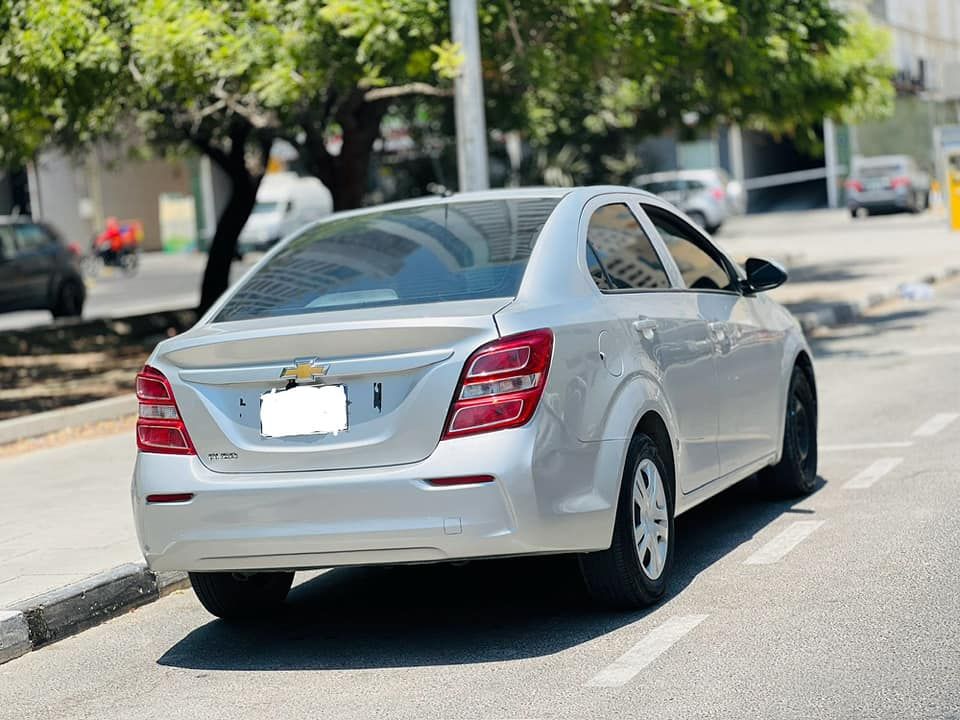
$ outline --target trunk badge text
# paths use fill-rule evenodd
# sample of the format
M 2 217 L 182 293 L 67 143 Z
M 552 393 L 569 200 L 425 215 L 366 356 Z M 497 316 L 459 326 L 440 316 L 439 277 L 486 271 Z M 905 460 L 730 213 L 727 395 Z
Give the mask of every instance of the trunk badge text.
M 329 364 L 321 364 L 318 358 L 296 359 L 294 367 L 286 367 L 281 371 L 280 378 L 303 381 L 308 381 L 323 377 L 326 375 L 329 369 Z

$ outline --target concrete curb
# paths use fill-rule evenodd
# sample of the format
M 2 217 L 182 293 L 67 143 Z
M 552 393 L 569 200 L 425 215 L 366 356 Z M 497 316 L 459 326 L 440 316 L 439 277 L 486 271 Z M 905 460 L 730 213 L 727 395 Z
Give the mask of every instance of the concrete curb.
M 850 301 L 836 302 L 825 308 L 810 312 L 794 313 L 804 332 L 808 335 L 818 329 L 832 327 L 855 322 L 861 318 L 868 309 L 900 297 L 900 285 L 892 290 L 871 294 L 859 301 Z M 948 267 L 918 279 L 917 283 L 933 285 L 960 276 L 960 267 Z
M 0 610 L 0 664 L 21 656 L 32 649 L 29 636 L 28 624 L 22 612 L 7 610 Z
M 24 439 L 48 434 L 68 428 L 106 420 L 110 420 L 137 413 L 137 401 L 134 393 L 120 396 L 12 419 L 0 422 L 0 445 Z
M 35 597 L 6 610 L 0 610 L 0 664 L 21 656 L 29 651 L 68 637 L 133 609 L 154 601 L 176 590 L 186 588 L 189 583 L 186 573 L 153 573 L 142 563 L 131 563 L 117 567 L 84 580 Z

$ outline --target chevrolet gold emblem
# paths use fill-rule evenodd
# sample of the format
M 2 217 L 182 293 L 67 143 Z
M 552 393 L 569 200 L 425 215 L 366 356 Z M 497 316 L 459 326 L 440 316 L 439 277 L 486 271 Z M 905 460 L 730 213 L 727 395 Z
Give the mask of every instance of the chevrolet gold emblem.
M 325 376 L 330 366 L 321 364 L 317 358 L 309 358 L 295 360 L 295 366 L 291 367 L 285 367 L 281 372 L 280 379 L 292 379 L 302 381 L 306 381 L 311 380 Z

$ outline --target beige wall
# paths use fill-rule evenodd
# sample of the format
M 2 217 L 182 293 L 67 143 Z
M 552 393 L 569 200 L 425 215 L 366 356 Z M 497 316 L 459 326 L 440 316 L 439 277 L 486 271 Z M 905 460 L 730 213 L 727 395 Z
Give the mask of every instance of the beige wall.
M 132 158 L 122 149 L 101 146 L 84 157 L 71 157 L 56 151 L 43 153 L 28 174 L 34 216 L 51 224 L 69 240 L 87 244 L 95 230 L 102 229 L 104 218 L 114 216 L 123 219 L 140 219 L 144 228 L 143 250 L 157 250 L 161 248 L 159 221 L 159 196 L 164 193 L 191 193 L 190 173 L 186 162 L 157 159 L 141 160 Z
M 121 219 L 139 219 L 144 225 L 143 250 L 159 250 L 161 246 L 159 219 L 159 196 L 164 193 L 190 193 L 190 174 L 186 163 L 182 161 L 170 161 L 159 159 L 145 160 L 131 160 L 124 157 L 115 157 L 117 153 L 101 148 L 99 174 L 100 196 L 103 217 L 115 216 Z

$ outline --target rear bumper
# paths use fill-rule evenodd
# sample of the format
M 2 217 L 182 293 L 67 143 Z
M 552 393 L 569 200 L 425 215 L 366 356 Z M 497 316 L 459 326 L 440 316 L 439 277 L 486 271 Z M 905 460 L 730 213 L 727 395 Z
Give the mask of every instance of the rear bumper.
M 848 207 L 852 210 L 863 208 L 871 210 L 906 209 L 910 207 L 911 201 L 911 194 L 907 192 L 892 191 L 881 191 L 852 196 L 848 200 Z
M 428 562 L 494 556 L 596 550 L 609 545 L 616 499 L 603 498 L 592 488 L 593 469 L 606 443 L 580 443 L 568 452 L 536 459 L 536 430 L 528 427 L 442 442 L 428 459 L 414 464 L 372 469 L 302 473 L 229 474 L 209 472 L 196 458 L 140 453 L 135 467 L 132 490 L 137 533 L 146 560 L 152 569 L 192 571 L 302 569 L 353 565 Z M 465 486 L 433 487 L 424 479 L 479 474 L 493 475 L 494 482 Z M 146 504 L 149 493 L 194 492 L 192 501 L 175 504 Z

